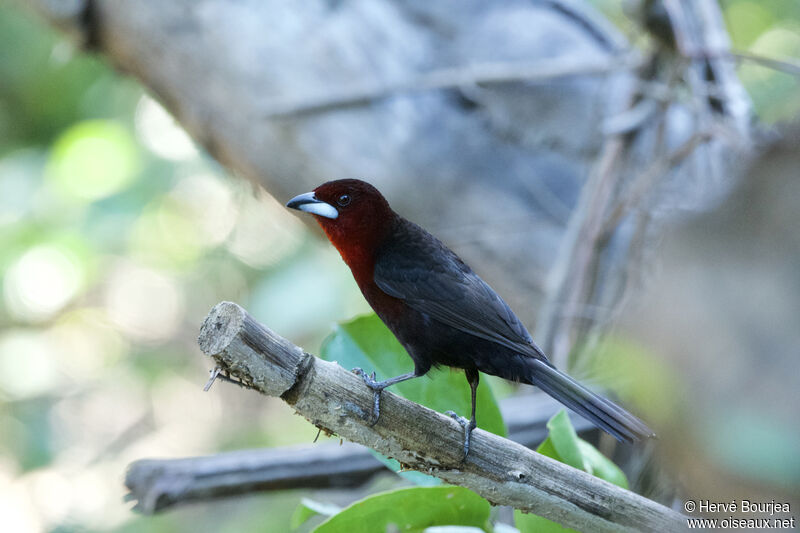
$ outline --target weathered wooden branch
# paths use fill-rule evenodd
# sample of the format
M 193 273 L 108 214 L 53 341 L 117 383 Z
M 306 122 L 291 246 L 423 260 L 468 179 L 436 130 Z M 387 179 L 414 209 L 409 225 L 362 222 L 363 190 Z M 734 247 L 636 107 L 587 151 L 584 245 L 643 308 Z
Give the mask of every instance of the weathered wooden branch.
M 128 467 L 125 482 L 130 492 L 126 499 L 136 502 L 135 509 L 146 514 L 153 514 L 181 504 L 264 491 L 298 489 L 357 488 L 379 472 L 388 472 L 385 465 L 372 455 L 367 448 L 357 443 L 337 443 L 235 451 L 205 456 L 174 459 L 143 459 L 135 461 Z M 501 410 L 508 429 L 509 439 L 529 447 L 535 447 L 547 437 L 546 423 L 561 405 L 544 393 L 507 398 L 501 402 Z M 570 413 L 575 430 L 585 438 L 598 430 L 581 416 Z
M 209 456 L 174 459 L 142 459 L 131 464 L 126 474 L 125 484 L 131 490 L 125 499 L 136 502 L 134 509 L 145 514 L 152 514 L 180 504 L 207 500 L 262 491 L 304 488 L 346 488 L 360 485 L 386 467 L 360 445 L 349 443 L 343 445 L 327 444 L 312 446 L 234 451 Z
M 578 530 L 604 532 L 635 530 L 671 531 L 686 526 L 681 515 L 652 501 L 536 453 L 521 445 L 482 430 L 475 430 L 470 455 L 462 461 L 460 425 L 446 416 L 387 392 L 383 394 L 381 419 L 372 427 L 367 421 L 373 395 L 360 378 L 336 364 L 318 359 L 267 329 L 236 304 L 224 302 L 214 307 L 204 322 L 199 339 L 200 348 L 224 371 L 247 386 L 262 393 L 280 397 L 320 429 L 365 445 L 396 459 L 407 468 L 431 474 L 446 482 L 467 487 L 495 504 L 506 505 L 537 514 Z

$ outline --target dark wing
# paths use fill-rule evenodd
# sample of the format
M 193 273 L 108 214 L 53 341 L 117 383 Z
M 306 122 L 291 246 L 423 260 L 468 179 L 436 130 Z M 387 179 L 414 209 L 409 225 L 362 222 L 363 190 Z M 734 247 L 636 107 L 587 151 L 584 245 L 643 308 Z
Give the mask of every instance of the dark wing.
M 391 238 L 378 250 L 374 271 L 374 280 L 381 290 L 394 297 L 404 300 L 410 307 L 450 326 L 481 338 L 492 341 L 527 355 L 545 359 L 544 354 L 535 346 L 529 333 L 513 312 L 497 293 L 476 274 L 454 253 L 422 228 L 404 219 L 400 219 Z

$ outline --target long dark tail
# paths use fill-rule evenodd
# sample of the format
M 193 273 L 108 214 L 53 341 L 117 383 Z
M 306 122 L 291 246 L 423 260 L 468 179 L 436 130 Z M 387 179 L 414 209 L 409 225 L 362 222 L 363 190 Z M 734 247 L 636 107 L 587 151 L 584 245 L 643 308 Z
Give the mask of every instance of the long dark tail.
M 586 418 L 596 425 L 615 437 L 618 441 L 633 442 L 646 438 L 655 436 L 654 432 L 636 417 L 611 401 L 592 392 L 572 378 L 542 360 L 533 358 L 527 358 L 530 381 L 554 398 Z

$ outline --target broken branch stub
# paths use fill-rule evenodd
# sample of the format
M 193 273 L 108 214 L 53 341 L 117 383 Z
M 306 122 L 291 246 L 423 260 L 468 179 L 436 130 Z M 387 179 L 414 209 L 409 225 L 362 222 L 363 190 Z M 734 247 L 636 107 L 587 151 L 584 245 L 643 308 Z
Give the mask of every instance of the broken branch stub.
M 222 302 L 214 306 L 204 321 L 198 339 L 198 343 L 202 351 L 216 360 L 218 366 L 223 372 L 235 376 L 245 385 L 271 396 L 281 396 L 296 383 L 298 375 L 304 362 L 311 356 L 295 345 L 270 331 L 254 319 L 240 306 L 231 302 Z

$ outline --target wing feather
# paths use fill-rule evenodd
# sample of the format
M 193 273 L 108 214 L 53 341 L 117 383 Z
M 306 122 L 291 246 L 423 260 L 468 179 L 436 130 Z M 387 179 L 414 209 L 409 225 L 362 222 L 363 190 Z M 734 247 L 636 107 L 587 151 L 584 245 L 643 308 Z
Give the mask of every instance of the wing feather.
M 503 299 L 456 255 L 437 239 L 420 227 L 404 219 L 400 219 L 392 236 L 377 253 L 374 271 L 374 280 L 378 287 L 387 294 L 405 301 L 409 306 L 461 331 L 492 341 L 525 354 L 546 360 L 543 353 L 536 346 L 527 330 Z

